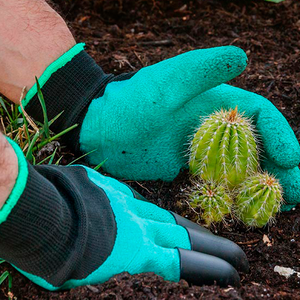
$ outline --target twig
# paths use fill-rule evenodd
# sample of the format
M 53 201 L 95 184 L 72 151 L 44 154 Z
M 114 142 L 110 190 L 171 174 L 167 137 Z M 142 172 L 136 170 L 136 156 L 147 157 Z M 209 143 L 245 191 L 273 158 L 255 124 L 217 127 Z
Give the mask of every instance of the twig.
M 261 240 L 259 239 L 254 239 L 256 240 L 252 240 L 244 242 L 236 242 L 237 244 L 242 245 L 246 245 L 255 244 L 259 242 Z
M 173 45 L 173 41 L 169 39 L 165 40 L 155 41 L 145 41 L 137 42 L 138 45 L 145 46 L 168 46 Z
M 139 182 L 135 181 L 138 185 L 144 189 L 150 194 L 152 194 L 152 192 L 141 184 Z
M 137 51 L 133 51 L 135 55 L 143 67 L 145 67 L 145 65 L 143 61 L 142 61 L 140 57 L 136 52 Z
M 2 116 L 1 117 L 1 123 L 3 130 L 4 135 L 8 135 L 6 133 L 6 130 Z
M 36 132 L 39 132 L 39 128 L 37 126 L 29 116 L 24 109 L 22 104 L 22 100 L 26 91 L 26 86 L 24 86 L 22 90 L 22 91 L 19 102 L 20 104 L 21 109 L 27 120 L 29 124 L 33 127 Z

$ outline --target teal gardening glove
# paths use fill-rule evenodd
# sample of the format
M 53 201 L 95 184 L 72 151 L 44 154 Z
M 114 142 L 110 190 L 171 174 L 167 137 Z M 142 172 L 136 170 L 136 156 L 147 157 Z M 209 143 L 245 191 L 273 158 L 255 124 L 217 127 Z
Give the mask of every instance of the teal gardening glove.
M 32 166 L 27 163 L 20 148 L 13 142 L 9 140 L 17 155 L 19 166 L 19 174 L 13 191 L 0 211 L 0 256 L 35 283 L 49 290 L 68 289 L 82 285 L 103 283 L 116 274 L 124 272 L 135 274 L 146 272 L 154 272 L 167 280 L 176 281 L 183 279 L 198 285 L 217 283 L 222 286 L 239 285 L 239 276 L 236 270 L 248 272 L 248 263 L 244 252 L 234 243 L 224 238 L 215 236 L 205 229 L 173 213 L 160 208 L 146 201 L 136 192 L 128 186 L 112 178 L 104 176 L 89 168 L 82 166 Z
M 287 122 L 277 109 L 266 99 L 253 93 L 222 84 L 240 74 L 246 66 L 246 55 L 241 49 L 230 46 L 192 51 L 144 68 L 134 74 L 123 74 L 115 77 L 104 73 L 82 49 L 82 45 L 78 44 L 49 66 L 41 77 L 40 81 L 50 116 L 54 117 L 63 110 L 65 115 L 53 126 L 53 130 L 62 130 L 77 122 L 80 126 L 78 130 L 73 132 L 66 141 L 72 146 L 86 153 L 96 149 L 94 153 L 88 154 L 88 159 L 91 164 L 98 164 L 105 160 L 104 170 L 119 178 L 139 180 L 152 180 L 161 179 L 167 181 L 173 180 L 182 168 L 187 166 L 187 149 L 195 129 L 199 127 L 200 118 L 222 108 L 238 108 L 248 116 L 252 117 L 262 139 L 265 159 L 262 166 L 278 177 L 283 186 L 287 203 L 293 205 L 299 202 L 300 172 L 297 166 L 300 160 L 299 144 Z M 36 86 L 33 86 L 23 101 L 23 105 L 29 114 L 42 121 L 42 114 L 36 94 Z

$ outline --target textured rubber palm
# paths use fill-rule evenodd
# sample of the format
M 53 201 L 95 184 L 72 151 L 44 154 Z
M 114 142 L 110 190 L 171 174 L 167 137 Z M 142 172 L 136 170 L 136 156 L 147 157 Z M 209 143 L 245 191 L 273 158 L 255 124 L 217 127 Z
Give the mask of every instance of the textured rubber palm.
M 113 276 L 122 272 L 128 272 L 132 274 L 147 272 L 154 272 L 168 280 L 179 281 L 180 277 L 180 260 L 178 251 L 176 247 L 190 250 L 191 246 L 189 236 L 187 230 L 183 227 L 177 224 L 172 214 L 165 210 L 160 208 L 153 204 L 133 198 L 132 192 L 127 186 L 112 178 L 103 176 L 90 168 L 86 168 L 90 180 L 105 191 L 109 199 L 116 218 L 117 228 L 117 235 L 114 247 L 111 254 L 103 264 L 95 271 L 84 279 L 78 280 L 68 280 L 62 287 L 55 287 L 42 278 L 17 269 L 32 281 L 41 286 L 49 290 L 68 289 L 82 285 L 102 283 L 106 281 Z
M 91 164 L 98 164 L 107 158 L 103 168 L 110 173 L 120 178 L 140 180 L 162 179 L 168 181 L 173 180 L 187 161 L 185 156 L 187 147 L 188 137 L 193 131 L 192 126 L 188 126 L 184 123 L 189 114 L 184 107 L 194 98 L 205 91 L 231 79 L 237 76 L 245 69 L 247 59 L 246 55 L 241 49 L 231 46 L 222 47 L 192 51 L 144 68 L 139 71 L 129 80 L 109 83 L 106 88 L 103 96 L 94 100 L 90 105 L 82 126 L 80 137 L 81 150 L 86 153 L 97 148 L 97 152 L 90 154 L 88 158 Z M 192 113 L 199 117 L 200 111 Z

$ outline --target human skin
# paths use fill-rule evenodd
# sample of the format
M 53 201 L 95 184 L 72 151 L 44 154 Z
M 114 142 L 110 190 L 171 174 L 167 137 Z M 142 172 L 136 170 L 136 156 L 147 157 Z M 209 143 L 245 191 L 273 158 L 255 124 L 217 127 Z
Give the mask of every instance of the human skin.
M 2 133 L 0 133 L 0 210 L 9 196 L 15 184 L 18 174 L 18 160 L 16 155 L 12 147 L 8 142 Z
M 43 0 L 0 0 L 0 64 L 1 68 L 0 77 L 0 93 L 4 95 L 13 102 L 19 104 L 24 85 L 28 91 L 35 83 L 35 76 L 40 77 L 46 68 L 50 64 L 76 44 L 75 41 L 64 20 Z

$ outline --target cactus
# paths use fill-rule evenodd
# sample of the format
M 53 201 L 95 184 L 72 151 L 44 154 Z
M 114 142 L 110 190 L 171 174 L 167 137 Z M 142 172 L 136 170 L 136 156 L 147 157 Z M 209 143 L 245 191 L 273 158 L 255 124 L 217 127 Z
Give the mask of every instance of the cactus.
M 230 214 L 233 202 L 227 193 L 223 186 L 219 186 L 213 183 L 203 183 L 196 182 L 192 185 L 194 186 L 189 196 L 190 206 L 193 208 L 200 208 L 203 212 L 201 216 L 209 227 L 212 223 L 217 223 L 225 220 L 226 215 Z
M 253 227 L 262 227 L 273 220 L 275 215 L 280 209 L 280 207 L 283 201 L 282 196 L 282 189 L 278 181 L 273 177 L 266 172 L 262 174 L 257 174 L 248 178 L 241 186 L 240 191 L 236 199 L 236 207 L 235 211 L 238 217 L 247 225 Z
M 222 183 L 231 189 L 235 187 L 245 180 L 245 178 L 255 173 L 258 167 L 257 152 L 257 148 L 254 134 L 254 130 L 250 120 L 238 112 L 237 107 L 228 111 L 222 110 L 211 115 L 204 121 L 194 137 L 191 147 L 189 166 L 190 166 L 190 172 L 194 175 L 199 175 L 203 180 L 214 181 L 218 183 Z

